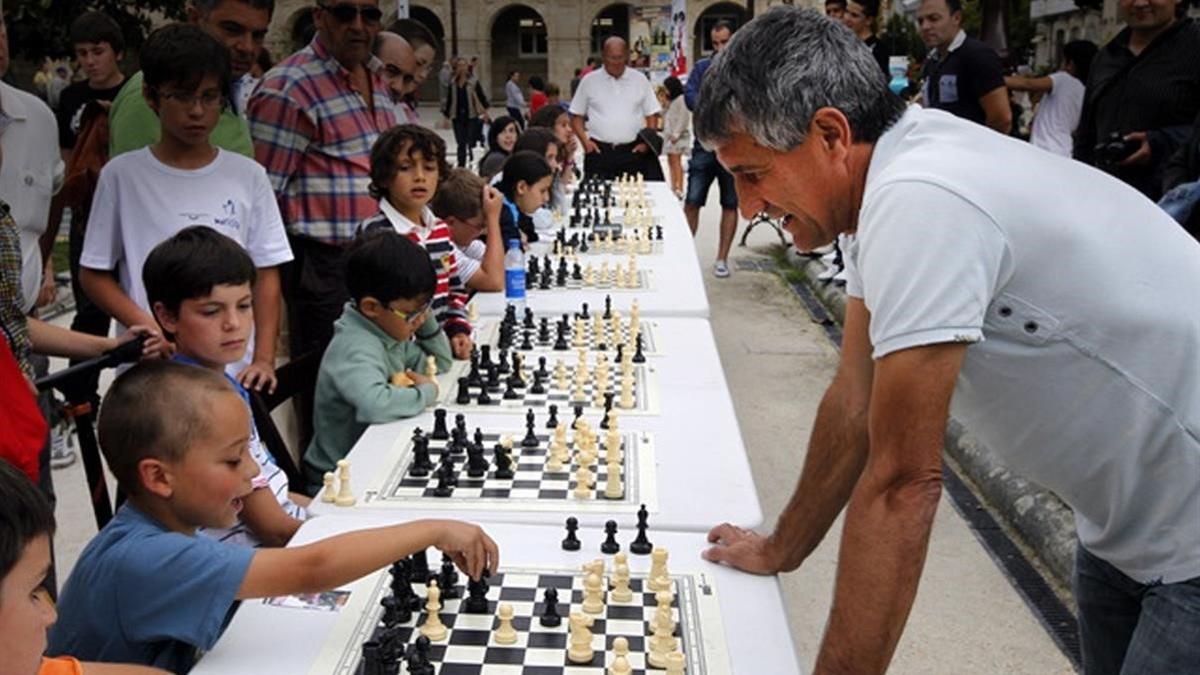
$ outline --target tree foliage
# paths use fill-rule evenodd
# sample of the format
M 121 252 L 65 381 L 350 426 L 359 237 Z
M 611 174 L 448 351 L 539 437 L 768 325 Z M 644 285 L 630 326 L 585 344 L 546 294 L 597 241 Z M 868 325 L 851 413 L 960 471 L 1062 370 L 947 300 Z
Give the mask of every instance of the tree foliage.
M 135 49 L 142 44 L 151 27 L 152 19 L 182 20 L 185 16 L 186 0 L 5 0 L 4 5 L 11 50 L 14 56 L 37 60 L 44 56 L 63 56 L 70 52 L 68 33 L 71 22 L 82 13 L 92 10 L 102 11 L 112 16 L 122 28 L 128 48 Z

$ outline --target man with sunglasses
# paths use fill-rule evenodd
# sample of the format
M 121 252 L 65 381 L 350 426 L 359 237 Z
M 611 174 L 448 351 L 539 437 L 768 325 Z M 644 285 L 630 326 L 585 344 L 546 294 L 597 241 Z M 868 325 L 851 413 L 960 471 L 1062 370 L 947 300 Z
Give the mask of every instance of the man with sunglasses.
M 284 273 L 284 294 L 288 304 L 292 355 L 300 355 L 325 346 L 332 337 L 333 325 L 348 298 L 341 261 L 343 247 L 353 240 L 358 223 L 376 213 L 379 205 L 368 193 L 371 148 L 379 134 L 405 119 L 393 102 L 382 61 L 370 52 L 381 27 L 382 12 L 376 0 L 321 0 L 312 12 L 317 33 L 309 45 L 287 58 L 266 74 L 249 102 L 247 112 L 258 161 L 266 168 L 282 212 L 296 261 Z
M 210 138 L 214 146 L 250 157 L 255 155 L 244 115 L 246 111 L 234 109 L 232 102 L 243 100 L 238 94 L 240 88 L 248 85 L 246 79 L 262 48 L 274 8 L 274 0 L 191 0 L 187 6 L 187 20 L 215 37 L 224 44 L 230 53 L 231 91 L 227 93 L 230 104 L 223 107 L 219 121 Z M 161 134 L 158 118 L 143 96 L 144 76 L 139 72 L 128 79 L 114 100 L 109 113 L 109 158 L 159 142 Z
M 382 63 L 382 71 L 393 101 L 404 115 L 408 123 L 419 124 L 420 119 L 411 103 L 411 94 L 417 90 L 416 80 L 417 60 L 415 52 L 407 40 L 397 34 L 385 31 L 379 33 L 374 42 L 373 53 Z

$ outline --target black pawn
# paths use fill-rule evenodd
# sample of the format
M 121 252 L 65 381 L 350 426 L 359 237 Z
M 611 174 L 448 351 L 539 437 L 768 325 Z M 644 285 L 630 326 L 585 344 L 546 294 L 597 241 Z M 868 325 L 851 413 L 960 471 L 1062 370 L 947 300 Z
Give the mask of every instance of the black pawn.
M 485 614 L 489 613 L 489 607 L 487 597 L 486 598 L 489 587 L 487 581 L 488 575 L 486 569 L 484 573 L 478 580 L 468 580 L 467 587 L 468 595 L 462 605 L 462 611 L 466 613 L 479 614 Z
M 444 463 L 437 473 L 438 482 L 433 491 L 434 497 L 450 497 L 453 493 L 453 488 L 449 477 L 445 469 Z
M 533 384 L 529 390 L 531 394 L 536 394 L 540 395 L 546 393 L 546 389 L 544 385 L 544 376 L 538 372 L 535 371 Z
M 476 403 L 479 405 L 489 405 L 491 402 L 491 398 L 486 387 L 485 388 L 481 388 L 480 392 L 476 398 Z
M 561 322 L 557 324 L 557 336 L 554 344 L 553 349 L 557 351 L 565 351 L 569 349 L 569 347 L 566 336 L 567 330 L 566 326 Z
M 486 475 L 488 465 L 483 456 L 483 446 L 472 443 L 467 447 L 467 476 L 471 478 L 480 478 Z
M 442 592 L 442 598 L 447 599 L 455 599 L 461 597 L 461 594 L 457 584 L 460 578 L 452 560 L 448 555 L 443 554 L 438 584 Z
M 498 360 L 497 370 L 500 375 L 511 373 L 511 369 L 509 365 L 508 354 L 507 350 L 501 350 Z
M 485 369 L 489 369 L 493 365 L 494 365 L 491 359 L 491 349 L 490 345 L 483 345 L 481 348 L 480 366 Z
M 544 627 L 556 627 L 560 625 L 562 620 L 557 608 L 558 598 L 558 594 L 556 589 L 551 587 L 545 590 L 543 598 L 543 602 L 545 606 L 542 614 L 539 618 L 540 624 Z
M 588 303 L 584 302 L 581 307 L 580 318 L 587 320 L 591 318 L 589 314 L 589 307 Z
M 583 281 L 583 276 L 581 267 L 579 263 L 575 263 L 573 267 L 572 274 L 572 280 L 579 281 Z
M 576 534 L 578 527 L 578 521 L 574 516 L 566 518 L 566 524 L 567 536 L 563 540 L 561 544 L 563 550 L 572 551 L 578 551 L 581 547 L 581 543 Z
M 535 328 L 535 323 L 533 310 L 527 307 L 524 313 L 523 323 L 523 327 L 530 329 Z
M 473 351 L 470 363 L 470 369 L 468 377 L 468 383 L 470 386 L 481 387 L 483 386 L 483 382 L 480 371 L 480 365 L 478 353 Z
M 614 363 L 619 363 L 623 360 L 624 348 L 624 343 L 618 343 L 617 345 L 616 358 L 614 358 Z
M 552 430 L 558 426 L 558 421 L 557 417 L 558 411 L 558 406 L 555 404 L 551 404 L 548 409 L 549 413 L 549 417 L 545 427 Z
M 406 603 L 394 596 L 384 596 L 380 602 L 384 610 L 381 620 L 385 627 L 391 628 L 401 623 L 406 622 L 412 618 L 412 613 Z
M 361 671 L 362 675 L 384 675 L 383 657 L 380 651 L 380 644 L 373 640 L 362 643 L 362 664 Z
M 583 417 L 584 409 L 584 405 L 574 405 L 574 417 L 571 428 L 575 428 L 579 420 Z
M 539 375 L 544 378 L 549 377 L 550 373 L 547 368 L 547 361 L 546 357 L 542 356 L 538 358 L 538 368 L 535 372 L 535 375 Z
M 410 569 L 411 580 L 424 586 L 430 577 L 430 571 L 427 558 L 426 550 L 423 549 L 414 553 L 410 557 L 411 564 Z
M 652 552 L 653 546 L 647 537 L 648 517 L 648 513 L 644 504 L 640 506 L 637 515 L 637 528 L 638 532 L 634 541 L 630 544 L 629 548 L 632 553 L 639 555 L 646 555 Z
M 643 341 L 640 332 L 636 337 L 636 351 L 631 360 L 635 363 L 643 363 L 647 360 L 643 352 Z
M 608 520 L 605 525 L 606 538 L 600 547 L 602 553 L 610 555 L 619 552 L 620 546 L 616 539 L 617 529 L 617 523 L 613 520 Z
M 542 317 L 539 323 L 537 338 L 542 343 L 550 341 L 551 337 L 548 317 Z
M 420 634 L 409 648 L 406 654 L 406 670 L 409 675 L 434 675 L 435 669 L 429 658 L 430 646 L 430 641 L 428 637 Z
M 525 330 L 523 333 L 523 339 L 519 349 L 526 351 L 531 351 L 534 347 L 532 341 L 532 337 L 533 335 L 532 330 Z
M 514 378 L 511 377 L 506 379 L 506 387 L 502 396 L 504 400 L 515 400 L 520 398 L 520 395 L 514 387 Z
M 496 364 L 492 364 L 487 370 L 486 390 L 490 392 L 495 392 L 500 390 L 501 388 L 499 377 L 500 373 Z
M 535 416 L 532 408 L 527 410 L 526 423 L 527 432 L 521 443 L 522 447 L 527 447 L 531 448 L 539 446 L 539 441 L 534 431 L 535 423 Z
M 457 380 L 457 393 L 455 401 L 457 405 L 467 405 L 471 401 L 469 389 L 469 377 L 459 377 Z
M 413 458 L 409 473 L 415 477 L 426 477 L 433 468 L 429 453 L 429 440 L 419 428 L 414 431 L 412 442 L 413 448 Z
M 481 428 L 477 427 L 475 431 L 474 438 L 474 443 L 481 448 L 483 447 L 484 436 Z
M 612 301 L 611 296 L 606 296 L 605 301 L 605 310 L 603 315 L 603 319 L 608 320 L 612 318 Z
M 511 459 L 506 448 L 501 444 L 497 444 L 494 448 L 494 459 L 496 468 L 495 473 L 495 478 L 504 480 L 511 479 L 514 477 Z
M 447 440 L 450 438 L 446 420 L 447 412 L 444 408 L 439 408 L 434 411 L 435 420 L 433 430 L 429 437 L 435 440 Z

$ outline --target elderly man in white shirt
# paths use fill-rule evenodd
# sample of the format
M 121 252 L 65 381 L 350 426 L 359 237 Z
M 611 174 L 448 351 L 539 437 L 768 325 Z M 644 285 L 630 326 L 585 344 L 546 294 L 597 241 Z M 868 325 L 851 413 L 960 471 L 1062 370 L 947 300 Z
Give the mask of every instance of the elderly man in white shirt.
M 770 537 L 726 523 L 711 530 L 705 558 L 761 574 L 796 569 L 816 547 L 845 506 L 834 601 L 814 672 L 884 673 L 891 659 L 916 594 L 940 497 L 944 435 L 950 413 L 1017 472 L 1056 492 L 1073 510 L 1079 542 L 1074 583 L 1085 673 L 1194 673 L 1200 660 L 1200 372 L 1200 245 L 1151 202 L 1125 183 L 1079 162 L 1059 157 L 939 110 L 908 107 L 889 90 L 869 49 L 847 29 L 811 11 L 776 6 L 739 30 L 705 76 L 694 131 L 734 176 L 743 213 L 782 214 L 799 250 L 828 244 L 840 233 L 857 232 L 856 245 L 847 250 L 848 297 L 841 363 L 819 407 L 798 487 Z
M 664 180 L 656 154 L 641 136 L 642 129 L 653 128 L 662 108 L 647 78 L 641 73 L 627 66 L 628 48 L 625 40 L 614 36 L 605 40 L 602 51 L 603 68 L 594 70 L 582 79 L 570 105 L 573 128 L 585 152 L 585 173 L 603 178 L 613 178 L 625 173 L 642 173 L 648 180 Z

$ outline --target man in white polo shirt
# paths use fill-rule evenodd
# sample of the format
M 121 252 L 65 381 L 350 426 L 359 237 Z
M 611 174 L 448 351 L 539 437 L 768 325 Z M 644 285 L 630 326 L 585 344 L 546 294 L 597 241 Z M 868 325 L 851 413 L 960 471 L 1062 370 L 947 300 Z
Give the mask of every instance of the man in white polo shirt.
M 614 36 L 605 40 L 602 50 L 603 68 L 594 70 L 582 79 L 570 105 L 573 128 L 585 152 L 584 173 L 611 179 L 625 173 L 631 174 L 642 173 L 647 180 L 663 180 L 662 171 L 654 151 L 639 136 L 643 129 L 655 128 L 655 118 L 662 110 L 649 82 L 643 74 L 627 66 L 628 48 L 625 40 Z
M 950 412 L 1014 469 L 1057 493 L 1075 512 L 1079 542 L 1075 583 L 1085 673 L 1193 673 L 1200 660 L 1200 284 L 1200 245 L 1138 192 L 1113 177 L 936 110 L 908 108 L 888 90 L 869 51 L 850 31 L 812 12 L 777 6 L 740 30 L 704 79 L 696 132 L 735 177 L 744 214 L 765 210 L 782 215 L 800 250 L 829 243 L 841 232 L 856 232 L 857 244 L 848 251 L 848 300 L 840 368 L 821 403 L 797 490 L 769 537 L 725 523 L 711 530 L 706 558 L 760 574 L 795 569 L 814 550 L 843 506 L 847 506 L 833 605 L 815 671 L 883 673 L 894 651 L 916 592 L 939 499 L 944 432 Z

